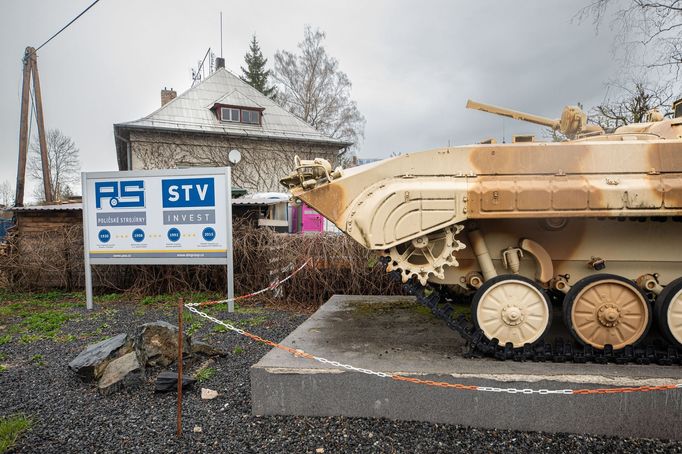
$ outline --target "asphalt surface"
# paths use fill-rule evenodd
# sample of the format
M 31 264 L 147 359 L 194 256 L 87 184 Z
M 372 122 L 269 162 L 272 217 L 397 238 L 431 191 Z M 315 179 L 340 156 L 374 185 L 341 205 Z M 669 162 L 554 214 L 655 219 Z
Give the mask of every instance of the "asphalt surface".
M 175 308 L 169 307 L 110 303 L 91 314 L 81 309 L 70 309 L 76 317 L 64 323 L 57 341 L 50 339 L 22 342 L 17 335 L 0 347 L 0 363 L 7 367 L 0 375 L 0 417 L 22 413 L 34 419 L 33 427 L 19 439 L 14 451 L 49 453 L 85 452 L 94 453 L 123 452 L 309 452 L 313 453 L 358 452 L 565 452 L 682 452 L 682 443 L 658 440 L 474 429 L 441 424 L 341 417 L 256 417 L 251 415 L 249 370 L 270 348 L 230 333 L 214 332 L 209 322 L 198 328 L 195 335 L 230 352 L 226 357 L 217 359 L 213 376 L 186 393 L 183 410 L 184 428 L 182 439 L 176 437 L 176 394 L 154 394 L 153 379 L 161 370 L 147 370 L 148 382 L 139 389 L 106 396 L 100 395 L 93 384 L 82 383 L 67 367 L 68 362 L 90 343 L 121 332 L 131 332 L 138 324 L 158 320 L 176 323 Z M 306 315 L 268 310 L 233 314 L 233 319 L 242 321 L 244 328 L 278 342 L 305 320 Z M 201 386 L 220 391 L 220 396 L 212 400 L 200 400 Z M 21 320 L 11 318 L 0 321 L 0 337 Z M 191 373 L 197 365 L 188 365 Z

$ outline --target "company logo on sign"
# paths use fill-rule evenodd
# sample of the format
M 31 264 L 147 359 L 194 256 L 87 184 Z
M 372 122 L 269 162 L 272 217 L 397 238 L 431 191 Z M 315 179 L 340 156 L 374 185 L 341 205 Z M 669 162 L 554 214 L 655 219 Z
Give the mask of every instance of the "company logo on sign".
M 162 180 L 162 186 L 163 208 L 207 207 L 211 206 L 215 206 L 215 190 L 213 178 L 187 178 L 183 179 L 174 179 Z
M 113 208 L 145 208 L 144 180 L 126 180 L 124 181 L 113 181 L 95 182 L 95 200 L 97 209 L 102 209 L 102 200 L 108 200 L 109 206 Z

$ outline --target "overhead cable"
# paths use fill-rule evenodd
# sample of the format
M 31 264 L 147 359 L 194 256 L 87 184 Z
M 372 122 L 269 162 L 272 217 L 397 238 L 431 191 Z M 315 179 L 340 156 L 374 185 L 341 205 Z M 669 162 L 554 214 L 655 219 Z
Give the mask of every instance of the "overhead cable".
M 35 49 L 34 53 L 41 49 L 44 46 L 57 36 L 77 20 L 96 4 L 101 0 L 96 0 L 73 19 L 47 40 L 42 44 Z

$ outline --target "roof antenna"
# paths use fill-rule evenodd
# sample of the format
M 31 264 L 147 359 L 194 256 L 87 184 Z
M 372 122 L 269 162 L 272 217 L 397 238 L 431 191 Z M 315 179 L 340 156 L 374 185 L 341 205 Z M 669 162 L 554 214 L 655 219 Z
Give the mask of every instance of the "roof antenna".
M 222 10 L 220 13 L 220 57 L 223 58 L 223 39 L 222 28 L 223 24 L 222 15 Z

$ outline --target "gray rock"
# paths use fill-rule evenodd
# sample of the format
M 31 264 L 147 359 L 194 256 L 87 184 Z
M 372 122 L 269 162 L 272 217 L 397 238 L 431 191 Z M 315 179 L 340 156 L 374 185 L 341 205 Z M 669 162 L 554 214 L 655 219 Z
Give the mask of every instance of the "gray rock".
M 212 346 L 205 342 L 199 340 L 191 339 L 191 354 L 199 354 L 205 356 L 226 356 L 227 354 L 225 351 L 216 347 Z
M 135 332 L 133 345 L 140 364 L 155 367 L 165 367 L 177 360 L 178 341 L 178 327 L 169 323 L 161 321 L 140 325 Z M 189 355 L 191 351 L 190 344 L 190 336 L 184 334 L 183 339 L 183 356 Z
M 162 392 L 177 391 L 177 372 L 168 371 L 164 371 L 159 374 L 156 380 L 155 387 L 155 392 Z M 182 380 L 182 388 L 185 389 L 192 386 L 196 383 L 196 379 L 183 375 Z
M 132 351 L 132 343 L 128 338 L 127 334 L 123 333 L 95 344 L 89 346 L 68 364 L 69 368 L 85 381 L 94 381 L 100 378 L 105 369 L 111 361 L 124 355 Z
M 131 389 L 140 386 L 144 380 L 144 371 L 137 359 L 135 352 L 131 352 L 110 362 L 104 371 L 101 378 L 98 383 L 99 391 L 105 394 L 109 394 L 124 388 Z

